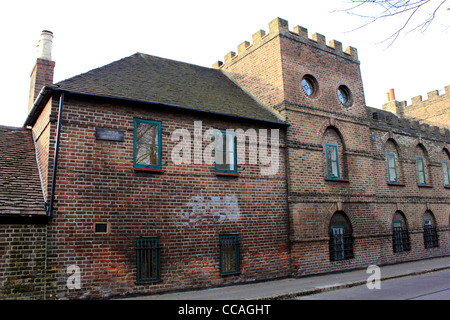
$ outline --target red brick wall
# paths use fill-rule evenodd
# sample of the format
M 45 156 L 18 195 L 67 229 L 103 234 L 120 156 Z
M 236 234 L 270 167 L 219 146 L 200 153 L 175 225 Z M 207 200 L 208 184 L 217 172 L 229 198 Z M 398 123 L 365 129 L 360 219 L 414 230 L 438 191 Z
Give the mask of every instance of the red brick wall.
M 194 121 L 203 120 L 203 130 L 211 128 L 227 129 L 270 128 L 259 125 L 250 126 L 246 123 L 217 120 L 213 118 L 151 110 L 143 107 L 75 101 L 66 96 L 60 146 L 54 215 L 49 227 L 49 264 L 53 279 L 54 292 L 59 297 L 102 297 L 120 294 L 163 292 L 169 290 L 188 289 L 283 277 L 290 274 L 288 242 L 288 219 L 284 144 L 280 150 L 280 170 L 275 176 L 260 176 L 260 164 L 239 166 L 239 177 L 220 177 L 215 175 L 214 165 L 175 165 L 171 160 L 171 151 L 175 144 L 169 137 L 176 128 L 184 128 L 194 133 Z M 161 121 L 162 125 L 162 160 L 164 173 L 152 173 L 133 170 L 133 118 Z M 136 284 L 136 241 L 137 237 L 159 237 L 161 242 L 161 281 L 150 284 Z M 241 257 L 240 275 L 221 276 L 219 270 L 219 237 L 223 234 L 239 234 Z M 108 128 L 124 130 L 124 142 L 95 141 L 95 128 Z M 77 264 L 81 271 L 81 290 L 66 289 L 66 267 Z M 109 234 L 94 234 L 94 222 L 109 223 Z M 226 199 L 236 199 L 238 206 L 232 208 L 235 215 L 227 216 Z M 204 141 L 203 148 L 210 144 Z M 282 132 L 280 140 L 285 140 Z
M 53 84 L 53 80 L 55 63 L 54 61 L 50 61 L 39 59 L 38 58 L 31 74 L 30 81 L 30 86 L 29 101 L 28 110 L 30 110 L 39 94 L 42 88 L 46 85 Z

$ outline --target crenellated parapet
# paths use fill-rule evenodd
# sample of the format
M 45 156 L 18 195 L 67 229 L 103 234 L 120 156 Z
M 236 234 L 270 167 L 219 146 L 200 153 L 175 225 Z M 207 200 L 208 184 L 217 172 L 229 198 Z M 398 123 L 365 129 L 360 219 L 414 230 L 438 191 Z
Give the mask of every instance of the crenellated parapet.
M 438 138 L 450 141 L 450 131 L 449 129 L 431 125 L 420 121 L 397 116 L 397 115 L 389 111 L 382 110 L 374 108 L 367 107 L 367 116 L 372 125 L 377 127 L 381 127 L 385 129 L 395 130 L 396 129 L 404 131 L 410 131 L 412 134 Z
M 282 35 L 290 38 L 304 44 L 312 46 L 319 49 L 342 57 L 359 63 L 357 49 L 348 45 L 343 51 L 342 43 L 336 40 L 331 40 L 327 45 L 325 36 L 316 32 L 309 38 L 307 29 L 301 26 L 295 26 L 291 32 L 287 21 L 278 17 L 269 23 L 269 31 L 259 30 L 252 35 L 252 43 L 245 41 L 238 45 L 237 52 L 231 51 L 224 56 L 224 61 L 218 61 L 211 67 L 218 69 L 237 60 L 242 57 L 255 50 L 261 45 L 277 36 Z
M 428 99 L 424 100 L 420 95 L 412 98 L 409 106 L 406 101 L 396 101 L 394 91 L 392 88 L 390 94 L 388 94 L 388 102 L 382 105 L 383 109 L 384 110 L 392 112 L 402 117 L 416 119 L 434 125 L 442 126 L 450 128 L 450 86 L 445 86 L 445 94 L 439 94 L 438 89 L 427 93 Z

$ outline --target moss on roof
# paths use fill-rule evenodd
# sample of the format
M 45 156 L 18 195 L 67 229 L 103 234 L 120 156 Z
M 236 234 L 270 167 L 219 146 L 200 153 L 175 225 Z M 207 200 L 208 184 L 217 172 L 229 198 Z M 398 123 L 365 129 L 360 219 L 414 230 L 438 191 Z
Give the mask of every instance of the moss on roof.
M 266 107 L 260 104 L 226 76 L 222 71 L 139 53 L 133 55 L 58 83 L 59 88 L 70 91 L 159 103 L 230 115 L 277 122 L 282 122 L 278 116 Z

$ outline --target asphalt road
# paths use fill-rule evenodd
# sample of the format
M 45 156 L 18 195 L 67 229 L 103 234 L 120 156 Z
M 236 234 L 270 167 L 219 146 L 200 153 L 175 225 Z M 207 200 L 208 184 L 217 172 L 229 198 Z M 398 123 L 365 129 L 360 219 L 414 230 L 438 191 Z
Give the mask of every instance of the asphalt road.
M 365 285 L 344 289 L 331 291 L 314 295 L 299 297 L 298 300 L 450 300 L 450 269 L 437 272 L 433 272 L 425 274 L 381 281 L 380 285 L 380 289 L 370 289 Z

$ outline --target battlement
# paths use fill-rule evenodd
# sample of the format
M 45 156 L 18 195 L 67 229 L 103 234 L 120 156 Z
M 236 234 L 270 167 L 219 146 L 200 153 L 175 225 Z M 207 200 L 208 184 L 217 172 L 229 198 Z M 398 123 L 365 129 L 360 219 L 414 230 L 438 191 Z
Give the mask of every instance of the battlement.
M 439 94 L 439 90 L 434 90 L 430 92 L 427 93 L 428 98 L 427 100 L 423 100 L 421 95 L 413 97 L 411 100 L 412 103 L 411 106 L 421 105 L 426 103 L 429 102 L 433 102 L 430 100 L 434 100 L 440 98 L 446 98 L 450 97 L 450 85 L 443 88 L 445 89 L 445 93 L 441 95 Z
M 438 136 L 442 137 L 448 141 L 450 140 L 450 131 L 449 129 L 431 125 L 420 121 L 401 117 L 389 111 L 383 110 L 367 107 L 367 116 L 370 122 L 377 126 L 381 126 L 388 127 L 392 129 L 396 129 L 408 131 L 414 131 L 423 135 L 428 136 Z
M 427 122 L 433 125 L 437 125 L 446 127 L 450 127 L 450 112 L 448 106 L 450 106 L 450 86 L 445 86 L 445 94 L 439 94 L 438 89 L 427 93 L 429 99 L 423 100 L 421 95 L 411 98 L 411 103 L 409 106 L 406 101 L 397 101 L 395 98 L 395 94 L 393 88 L 388 96 L 388 102 L 382 105 L 383 110 L 389 111 L 406 118 L 412 118 Z
M 437 99 L 446 99 L 450 97 L 450 85 L 445 87 L 445 94 L 439 94 L 439 90 L 434 90 L 427 93 L 428 99 L 424 101 L 421 95 L 416 96 L 411 99 L 411 105 L 408 105 L 406 101 L 395 101 L 395 94 L 392 88 L 390 93 L 387 93 L 388 98 L 388 102 L 382 106 L 384 110 L 396 112 L 394 110 L 390 110 L 390 104 L 396 103 L 398 109 L 399 105 L 404 113 L 405 109 L 404 108 L 418 107 L 422 107 L 428 103 L 435 103 Z
M 263 30 L 258 30 L 252 37 L 252 44 L 247 41 L 242 42 L 238 47 L 237 53 L 233 51 L 231 51 L 224 56 L 224 61 L 218 61 L 211 66 L 216 69 L 220 69 L 226 65 L 231 63 L 251 52 L 264 43 L 272 39 L 276 36 L 281 35 L 288 37 L 297 41 L 314 47 L 324 51 L 338 55 L 359 63 L 358 58 L 357 49 L 350 46 L 343 49 L 342 43 L 336 40 L 331 40 L 327 46 L 326 42 L 326 38 L 323 34 L 315 33 L 309 39 L 308 34 L 308 29 L 301 26 L 295 26 L 291 32 L 289 29 L 288 21 L 280 18 L 276 18 L 269 23 L 269 32 L 267 33 Z

